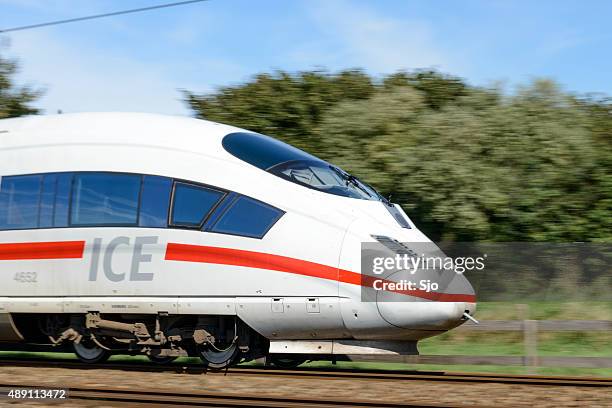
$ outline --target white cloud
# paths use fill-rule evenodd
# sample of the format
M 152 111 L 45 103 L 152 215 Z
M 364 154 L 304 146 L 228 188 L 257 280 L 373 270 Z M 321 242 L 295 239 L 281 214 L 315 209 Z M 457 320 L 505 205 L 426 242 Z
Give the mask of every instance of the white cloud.
M 435 43 L 433 29 L 427 21 L 413 19 L 399 19 L 383 15 L 369 8 L 351 2 L 341 1 L 321 1 L 316 3 L 312 10 L 312 16 L 319 30 L 327 35 L 327 39 L 339 45 L 328 52 L 328 60 L 333 59 L 333 65 L 350 66 L 363 66 L 372 71 L 386 73 L 397 70 L 424 67 L 436 67 L 444 69 L 455 68 L 447 58 L 443 56 L 449 54 Z M 293 58 L 306 60 L 314 48 L 313 44 L 307 44 L 304 48 L 293 53 Z
M 48 113 L 90 111 L 141 111 L 174 114 L 191 114 L 181 99 L 180 89 L 188 89 L 200 92 L 213 90 L 216 84 L 222 84 L 245 76 L 245 69 L 237 63 L 223 58 L 202 56 L 190 49 L 207 35 L 205 22 L 212 17 L 206 15 L 202 9 L 182 15 L 179 19 L 167 21 L 155 38 L 149 36 L 146 41 L 159 43 L 157 48 L 150 48 L 142 53 L 129 47 L 139 47 L 139 41 L 143 41 L 145 31 L 122 19 L 106 19 L 99 21 L 114 37 L 123 36 L 127 41 L 123 44 L 115 44 L 97 32 L 89 32 L 85 24 L 82 37 L 74 35 L 75 24 L 70 34 L 62 35 L 66 30 L 49 28 L 10 33 L 10 37 L 0 35 L 0 40 L 8 40 L 9 48 L 0 46 L 0 54 L 18 59 L 20 67 L 18 78 L 19 83 L 45 89 L 45 95 L 34 104 Z M 70 8 L 76 0 L 22 0 L 0 0 L 0 4 L 14 5 L 45 14 L 60 14 L 61 18 L 90 14 L 100 10 L 84 10 L 84 2 L 78 2 L 80 7 Z M 174 57 L 163 54 L 166 47 L 171 51 L 182 48 L 180 52 L 170 52 Z
M 79 47 L 59 41 L 41 31 L 30 31 L 13 35 L 9 52 L 19 60 L 21 68 L 19 79 L 23 82 L 46 88 L 46 93 L 37 104 L 48 113 L 54 113 L 60 109 L 65 112 L 92 111 L 136 111 L 159 112 L 174 114 L 187 114 L 186 109 L 178 99 L 180 96 L 176 89 L 181 85 L 166 76 L 163 70 L 158 66 L 140 62 L 125 56 Z

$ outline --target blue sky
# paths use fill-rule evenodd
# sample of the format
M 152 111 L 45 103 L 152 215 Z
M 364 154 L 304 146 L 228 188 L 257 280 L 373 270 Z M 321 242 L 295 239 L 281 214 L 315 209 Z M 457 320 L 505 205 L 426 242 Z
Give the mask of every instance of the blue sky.
M 487 86 L 501 80 L 508 90 L 535 77 L 546 77 L 558 80 L 567 91 L 612 93 L 612 1 L 556 1 L 444 0 L 430 1 L 402 0 L 375 1 L 323 0 L 212 0 L 203 3 L 13 33 L 2 36 L 1 54 L 19 59 L 22 67 L 18 77 L 20 83 L 46 89 L 46 94 L 37 104 L 48 113 L 86 111 L 143 111 L 176 114 L 190 114 L 180 99 L 179 88 L 208 93 L 220 86 L 244 82 L 256 73 L 278 69 L 293 71 L 324 67 L 331 70 L 360 67 L 372 74 L 390 73 L 397 70 L 431 67 L 466 78 L 471 84 Z M 0 0 L 0 29 L 9 27 L 164 3 L 171 0 Z

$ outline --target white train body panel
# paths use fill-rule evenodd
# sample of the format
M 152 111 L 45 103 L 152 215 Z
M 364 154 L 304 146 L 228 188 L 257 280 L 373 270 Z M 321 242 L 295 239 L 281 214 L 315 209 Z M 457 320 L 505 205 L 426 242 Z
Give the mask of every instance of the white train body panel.
M 403 242 L 428 242 L 427 238 L 416 228 L 402 229 L 380 202 L 337 196 L 301 186 L 257 168 L 235 157 L 222 147 L 223 136 L 244 130 L 200 120 L 144 114 L 102 113 L 20 118 L 0 121 L 0 177 L 69 172 L 107 172 L 159 176 L 212 186 L 255 199 L 285 212 L 261 239 L 189 229 L 128 227 L 124 226 L 44 228 L 0 231 L 0 313 L 161 313 L 195 315 L 238 315 L 255 330 L 270 339 L 401 339 L 416 340 L 458 325 L 464 310 L 474 311 L 473 291 L 457 301 L 435 302 L 427 300 L 392 306 L 404 323 L 392 324 L 382 317 L 377 304 L 361 302 L 361 286 L 354 280 L 360 270 L 360 245 L 376 235 L 389 236 Z M 52 249 L 38 246 L 54 242 Z M 34 274 L 35 282 L 27 281 Z

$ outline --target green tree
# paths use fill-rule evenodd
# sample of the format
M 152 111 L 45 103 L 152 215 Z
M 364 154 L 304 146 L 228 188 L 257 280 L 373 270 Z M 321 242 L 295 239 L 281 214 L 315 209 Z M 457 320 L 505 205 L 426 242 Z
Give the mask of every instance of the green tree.
M 548 81 L 538 81 L 520 91 L 516 96 L 506 98 L 497 91 L 472 89 L 453 103 L 438 109 L 428 108 L 423 93 L 407 87 L 401 87 L 380 93 L 366 101 L 342 103 L 331 109 L 319 129 L 327 138 L 330 147 L 341 146 L 338 164 L 370 181 L 409 210 L 423 228 L 435 238 L 511 241 L 559 241 L 594 240 L 610 236 L 609 222 L 611 206 L 604 199 L 609 196 L 610 165 L 602 160 L 590 130 L 592 118 L 578 106 L 574 98 L 559 91 L 555 84 Z
M 27 87 L 19 87 L 14 84 L 14 76 L 18 68 L 17 62 L 0 57 L 0 119 L 39 113 L 38 109 L 31 106 L 31 103 L 38 99 L 41 94 L 39 91 L 34 91 Z
M 433 109 L 439 109 L 446 105 L 455 101 L 460 97 L 467 93 L 468 87 L 461 78 L 448 75 L 432 70 L 419 70 L 412 72 L 400 71 L 383 78 L 383 86 L 388 89 L 395 87 L 411 87 L 421 92 L 424 98 L 424 103 L 429 107 Z
M 319 141 L 318 136 L 314 131 L 324 113 L 332 106 L 340 101 L 364 99 L 370 97 L 375 90 L 371 79 L 360 70 L 349 70 L 334 74 L 323 71 L 302 72 L 295 74 L 279 71 L 273 74 L 259 74 L 250 82 L 242 85 L 221 88 L 213 94 L 198 94 L 184 90 L 185 99 L 197 117 L 229 124 L 278 137 L 285 141 L 309 150 L 318 150 Z

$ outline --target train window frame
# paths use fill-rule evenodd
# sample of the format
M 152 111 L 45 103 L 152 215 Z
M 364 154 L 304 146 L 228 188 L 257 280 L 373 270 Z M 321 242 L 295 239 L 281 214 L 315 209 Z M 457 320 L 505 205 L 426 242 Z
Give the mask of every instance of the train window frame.
M 55 212 L 57 191 L 59 175 L 58 173 L 47 173 L 42 175 L 42 183 L 39 202 L 38 225 L 38 229 L 44 229 L 53 228 L 55 217 Z M 46 191 L 49 187 L 52 191 Z
M 9 226 L 8 221 L 8 213 L 9 205 L 8 201 L 6 205 L 7 211 L 7 218 L 5 221 L 5 225 L 0 224 L 0 231 L 6 231 L 27 230 L 40 229 L 39 225 L 41 208 L 41 199 L 44 181 L 44 173 L 36 173 L 34 174 L 23 174 L 7 175 L 0 177 L 0 194 L 3 193 L 1 188 L 5 181 L 17 178 L 34 178 L 38 177 L 38 189 L 36 209 L 36 214 L 31 218 L 36 221 L 34 226 L 27 225 L 25 226 Z M 0 201 L 4 198 L 0 196 Z
M 0 176 L 0 186 L 3 179 L 14 177 L 37 176 L 41 178 L 38 205 L 37 226 L 22 228 L 0 228 L 0 232 L 20 230 L 83 228 L 108 228 L 117 227 L 140 228 L 167 229 L 198 230 L 202 232 L 236 236 L 245 238 L 262 239 L 283 216 L 286 212 L 270 204 L 246 195 L 208 184 L 180 178 L 156 174 L 109 171 L 59 171 L 55 172 L 43 172 L 20 174 L 9 174 Z M 73 224 L 71 219 L 74 189 L 74 185 L 77 175 L 92 174 L 125 175 L 140 177 L 140 182 L 137 206 L 137 217 L 135 223 L 107 224 Z M 261 236 L 255 236 L 216 231 L 211 229 L 240 198 L 249 199 L 278 211 L 278 216 Z M 205 216 L 199 226 L 172 224 L 172 216 L 175 200 L 175 188 L 176 184 L 185 184 L 216 191 L 222 193 L 219 199 Z M 171 187 L 165 224 L 157 226 L 144 226 L 140 224 L 143 199 L 144 181 L 147 176 L 166 179 L 170 181 Z M 55 184 L 52 217 L 52 226 L 41 226 L 40 218 L 44 179 L 49 176 L 55 177 Z
M 203 224 L 201 230 L 203 232 L 210 232 L 210 229 L 232 204 L 237 198 L 242 195 L 232 191 L 229 191 L 224 198 L 216 207 L 211 213 Z
M 36 226 L 32 227 L 22 228 L 11 227 L 11 228 L 0 228 L 0 231 L 13 231 L 26 230 L 49 229 L 54 229 L 71 228 L 68 224 L 69 208 L 72 189 L 72 178 L 76 172 L 72 171 L 61 171 L 57 172 L 45 172 L 12 174 L 0 176 L 0 188 L 2 179 L 15 177 L 36 176 L 41 177 L 41 189 L 38 204 L 38 214 Z M 41 218 L 43 195 L 45 180 L 49 176 L 56 177 L 53 201 L 53 207 L 51 221 L 52 226 L 46 226 L 42 225 Z M 68 187 L 66 193 L 65 199 L 65 203 L 61 203 L 63 214 L 58 214 L 58 204 L 60 199 L 58 197 L 59 186 Z M 62 225 L 58 225 L 58 221 L 66 221 Z M 61 181 L 66 181 L 65 186 L 60 183 Z
M 182 179 L 176 179 L 174 178 L 171 192 L 167 223 L 168 228 L 178 229 L 197 230 L 202 231 L 204 226 L 215 211 L 227 198 L 230 192 L 227 190 L 214 186 Z M 183 224 L 174 222 L 174 212 L 176 201 L 176 191 L 178 185 L 186 185 L 192 187 L 214 191 L 221 193 L 221 195 L 218 199 L 203 216 L 198 225 L 192 224 Z
M 57 177 L 57 183 L 55 193 L 53 219 L 53 226 L 50 228 L 69 228 L 70 205 L 72 193 L 72 183 L 75 173 L 76 172 L 71 171 L 69 172 L 62 172 L 54 173 Z
M 249 196 L 239 194 L 232 198 L 231 202 L 223 208 L 222 212 L 216 216 L 215 221 L 206 227 L 206 232 L 242 237 L 244 238 L 263 239 L 267 234 L 286 213 L 286 212 L 279 208 L 267 203 Z M 277 215 L 275 219 L 270 223 L 264 231 L 258 234 L 249 234 L 215 230 L 215 228 L 223 219 L 241 200 L 248 200 L 257 204 L 264 208 L 266 207 L 276 211 Z
M 117 227 L 138 227 L 138 223 L 140 214 L 140 202 L 144 175 L 140 173 L 130 173 L 106 171 L 86 171 L 80 172 L 78 171 L 73 173 L 71 181 L 70 193 L 68 203 L 69 203 L 68 214 L 68 228 L 82 228 L 87 227 L 94 228 Z M 130 176 L 139 178 L 138 195 L 136 202 L 136 214 L 135 221 L 130 223 L 126 222 L 114 223 L 74 223 L 73 218 L 73 206 L 75 190 L 75 186 L 78 176 L 87 175 L 97 175 L 100 174 L 118 176 Z
M 173 200 L 174 185 L 176 180 L 170 177 L 154 175 L 143 174 L 139 199 L 137 227 L 142 228 L 158 228 L 167 229 L 170 224 L 171 208 Z M 167 196 L 164 191 L 164 198 L 168 200 L 166 204 L 163 204 L 165 211 L 163 222 L 157 225 L 152 225 L 153 223 L 143 221 L 143 204 L 145 196 L 148 192 L 147 183 L 149 179 L 152 182 L 165 182 L 169 183 L 169 190 Z M 146 214 L 145 216 L 150 216 L 150 214 Z

